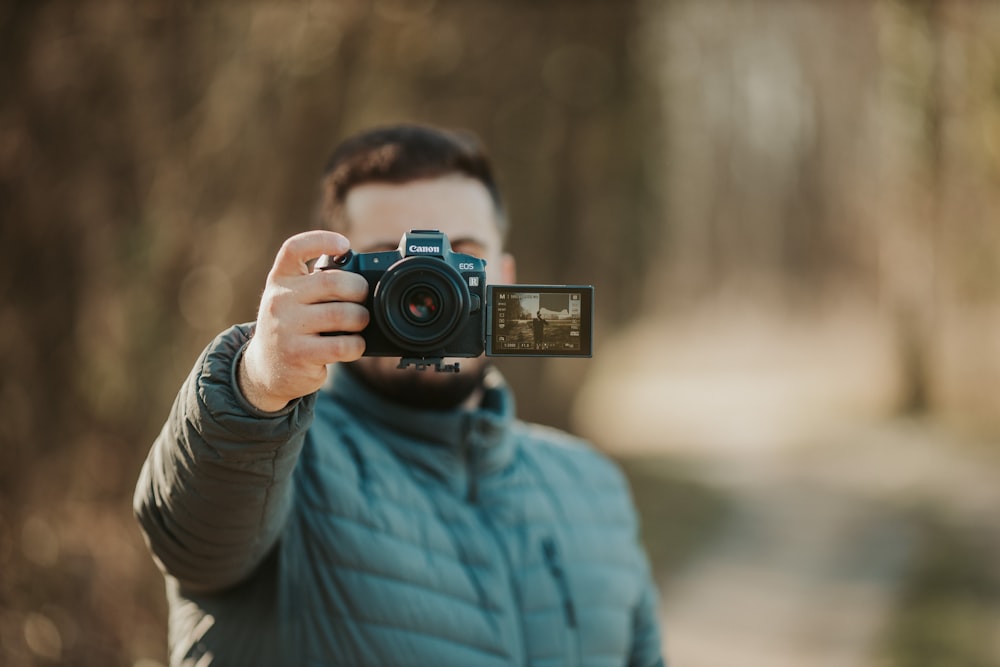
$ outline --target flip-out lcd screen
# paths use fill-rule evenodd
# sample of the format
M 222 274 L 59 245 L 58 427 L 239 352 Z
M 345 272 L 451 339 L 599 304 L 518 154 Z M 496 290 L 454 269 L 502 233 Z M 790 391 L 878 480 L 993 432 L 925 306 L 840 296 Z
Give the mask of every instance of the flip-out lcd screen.
M 592 357 L 593 299 L 593 286 L 494 285 L 488 287 L 487 355 L 496 356 L 555 356 Z

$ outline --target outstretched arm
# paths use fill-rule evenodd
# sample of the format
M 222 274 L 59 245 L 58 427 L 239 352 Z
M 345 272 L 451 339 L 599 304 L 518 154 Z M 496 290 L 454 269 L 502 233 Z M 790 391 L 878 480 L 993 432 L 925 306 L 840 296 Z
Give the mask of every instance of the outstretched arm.
M 264 415 L 240 396 L 235 379 L 235 368 L 252 328 L 241 325 L 222 333 L 204 352 L 180 390 L 169 417 L 154 443 L 141 472 L 134 499 L 134 508 L 148 544 L 162 571 L 178 579 L 182 587 L 196 593 L 219 590 L 239 582 L 255 569 L 278 538 L 291 504 L 290 477 L 312 416 L 313 397 L 303 398 L 276 414 Z
M 134 508 L 150 548 L 162 570 L 177 579 L 182 587 L 194 592 L 221 590 L 238 582 L 253 572 L 278 540 L 291 507 L 291 478 L 306 432 L 312 420 L 315 393 L 325 379 L 327 363 L 357 359 L 365 348 L 359 333 L 367 322 L 367 312 L 361 304 L 368 289 L 363 277 L 348 272 L 309 272 L 307 261 L 323 253 L 340 254 L 349 247 L 346 238 L 331 232 L 308 232 L 288 239 L 278 254 L 267 281 L 256 326 L 237 326 L 221 334 L 204 352 L 180 390 L 167 421 L 149 453 L 136 488 Z M 346 335 L 320 336 L 331 331 Z

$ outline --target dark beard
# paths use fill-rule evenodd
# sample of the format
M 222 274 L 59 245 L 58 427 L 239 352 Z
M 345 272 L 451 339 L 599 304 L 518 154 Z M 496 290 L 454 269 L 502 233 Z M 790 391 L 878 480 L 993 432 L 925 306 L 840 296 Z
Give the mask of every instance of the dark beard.
M 473 364 L 463 365 L 461 372 L 449 374 L 445 381 L 428 381 L 428 375 L 437 373 L 432 368 L 420 371 L 411 368 L 404 370 L 394 369 L 388 370 L 367 366 L 355 362 L 343 364 L 344 368 L 369 388 L 388 400 L 411 408 L 440 411 L 455 409 L 464 402 L 481 386 L 489 364 Z

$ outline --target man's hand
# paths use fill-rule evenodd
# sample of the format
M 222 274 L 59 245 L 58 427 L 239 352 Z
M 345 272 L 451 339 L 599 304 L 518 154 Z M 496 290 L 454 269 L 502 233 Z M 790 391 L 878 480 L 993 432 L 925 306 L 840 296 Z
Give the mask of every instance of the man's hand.
M 326 378 L 326 364 L 359 359 L 366 345 L 360 333 L 368 323 L 369 314 L 363 304 L 368 292 L 368 282 L 358 274 L 342 271 L 310 271 L 307 262 L 324 254 L 340 256 L 349 250 L 349 241 L 342 235 L 328 231 L 311 231 L 292 236 L 283 244 L 268 275 L 259 310 L 255 333 L 244 353 L 238 371 L 239 386 L 249 402 L 262 411 L 271 412 L 279 410 L 293 400 L 319 390 Z M 321 336 L 321 332 L 336 332 L 344 335 Z

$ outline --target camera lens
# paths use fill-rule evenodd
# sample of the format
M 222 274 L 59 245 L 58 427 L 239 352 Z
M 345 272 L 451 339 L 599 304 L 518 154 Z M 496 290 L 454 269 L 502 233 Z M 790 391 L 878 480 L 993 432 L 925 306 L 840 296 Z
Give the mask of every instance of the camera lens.
M 372 313 L 381 332 L 395 346 L 406 353 L 421 354 L 440 353 L 463 330 L 471 311 L 471 296 L 465 281 L 456 269 L 440 258 L 421 256 L 411 256 L 400 260 L 387 269 L 374 288 L 372 296 Z
M 440 297 L 434 289 L 425 285 L 418 285 L 409 289 L 403 299 L 405 307 L 404 312 L 410 321 L 418 325 L 425 325 L 433 322 L 440 313 Z

